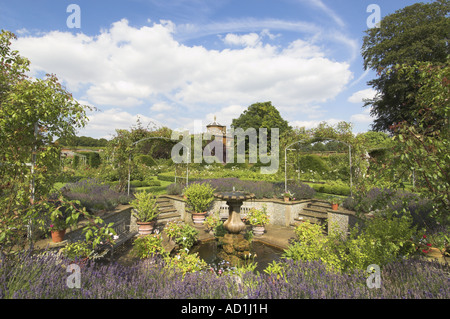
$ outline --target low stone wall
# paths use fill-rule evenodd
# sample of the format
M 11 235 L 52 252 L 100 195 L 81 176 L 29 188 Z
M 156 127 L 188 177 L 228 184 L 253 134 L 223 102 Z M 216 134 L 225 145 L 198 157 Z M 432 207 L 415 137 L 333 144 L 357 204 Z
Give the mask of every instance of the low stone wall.
M 265 205 L 269 214 L 270 225 L 275 225 L 288 227 L 292 223 L 294 222 L 294 219 L 310 201 L 308 200 L 285 202 L 281 200 L 273 199 L 255 199 L 244 201 L 241 207 L 241 218 L 245 218 L 248 211 L 253 208 L 261 209 Z M 175 207 L 181 215 L 181 219 L 186 222 L 191 221 L 191 215 L 187 210 L 185 201 L 181 196 L 163 195 L 161 197 L 169 198 Z M 220 218 L 224 219 L 228 218 L 228 207 L 225 201 L 215 199 L 209 212 L 217 214 Z
M 118 207 L 113 211 L 100 216 L 106 225 L 107 224 L 112 222 L 114 223 L 120 220 L 125 220 L 125 225 L 130 225 L 132 231 L 134 226 L 136 227 L 135 221 L 133 221 L 134 217 L 131 216 L 131 206 L 127 205 L 122 205 Z M 85 222 L 80 222 L 77 227 L 67 232 L 64 238 L 70 241 L 79 241 L 85 239 L 85 235 L 82 231 L 86 224 L 86 220 Z
M 334 231 L 338 231 L 342 233 L 342 234 L 346 236 L 351 228 L 355 226 L 356 224 L 361 222 L 361 219 L 356 216 L 354 212 L 345 210 L 333 210 L 329 209 L 327 212 L 328 220 L 328 232 Z

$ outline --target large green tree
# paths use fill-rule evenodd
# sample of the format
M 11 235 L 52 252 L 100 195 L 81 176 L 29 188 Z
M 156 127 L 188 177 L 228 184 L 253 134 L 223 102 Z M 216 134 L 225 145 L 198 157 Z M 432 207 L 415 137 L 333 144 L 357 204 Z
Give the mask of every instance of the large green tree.
M 57 138 L 65 138 L 75 135 L 77 129 L 84 126 L 87 121 L 85 106 L 81 105 L 67 92 L 54 75 L 49 75 L 44 79 L 32 79 L 26 76 L 30 62 L 11 49 L 11 41 L 16 38 L 13 33 L 1 30 L 0 39 L 0 253 L 5 253 L 13 247 L 23 244 L 32 221 L 36 222 L 49 216 L 48 205 L 40 206 L 41 202 L 48 204 L 47 197 L 51 192 L 57 177 L 60 173 L 60 146 L 54 142 Z M 74 218 L 78 216 L 79 212 L 73 210 Z
M 404 121 L 414 123 L 415 103 L 411 96 L 415 96 L 419 79 L 416 75 L 406 78 L 400 75 L 393 67 L 398 64 L 413 64 L 417 62 L 431 62 L 435 64 L 445 63 L 449 55 L 449 46 L 450 20 L 448 16 L 450 11 L 450 2 L 446 0 L 438 0 L 427 4 L 419 3 L 409 6 L 383 18 L 379 27 L 368 29 L 363 41 L 362 52 L 365 70 L 371 69 L 377 72 L 378 77 L 368 82 L 378 93 L 376 97 L 366 102 L 366 107 L 371 107 L 371 114 L 375 117 L 373 129 L 379 131 L 392 131 L 391 126 Z
M 271 128 L 279 128 L 279 135 L 283 136 L 292 130 L 287 121 L 282 118 L 278 110 L 273 106 L 271 101 L 267 101 L 269 102 L 255 103 L 251 105 L 236 119 L 232 119 L 232 127 L 236 129 L 240 128 L 244 130 L 252 128 L 256 130 L 258 142 L 259 144 L 259 137 L 258 130 L 261 128 L 266 128 L 268 133 L 267 140 L 268 149 L 270 150 L 271 144 Z M 248 149 L 248 137 L 246 137 L 246 149 Z

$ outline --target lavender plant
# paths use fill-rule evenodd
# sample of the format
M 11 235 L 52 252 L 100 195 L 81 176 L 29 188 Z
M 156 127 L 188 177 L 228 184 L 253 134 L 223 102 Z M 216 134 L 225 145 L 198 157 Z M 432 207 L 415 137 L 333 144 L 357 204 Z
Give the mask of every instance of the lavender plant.
M 102 182 L 96 179 L 86 179 L 73 183 L 68 183 L 62 190 L 64 197 L 71 200 L 78 200 L 88 211 L 93 212 L 100 210 L 109 210 L 114 209 L 117 205 L 128 203 L 132 198 L 132 196 L 128 196 L 126 193 L 120 192 L 115 189 L 108 184 Z
M 163 259 L 150 260 L 142 260 L 130 266 L 126 266 L 116 263 L 102 263 L 91 261 L 81 268 L 81 288 L 72 289 L 67 287 L 67 267 L 72 261 L 49 252 L 37 256 L 27 252 L 14 257 L 2 257 L 0 264 L 0 299 L 46 298 L 59 299 L 127 299 L 131 298 L 150 299 L 219 299 L 238 298 L 261 299 L 296 299 L 300 298 L 317 299 L 331 298 L 348 299 L 360 298 L 365 299 L 448 299 L 450 295 L 449 275 L 450 271 L 449 265 L 415 258 L 398 260 L 383 267 L 381 271 L 381 288 L 373 289 L 367 287 L 367 273 L 363 271 L 350 273 L 337 273 L 328 271 L 325 264 L 320 261 L 304 261 L 282 260 L 283 276 L 278 277 L 267 273 L 254 273 L 249 271 L 238 276 L 229 271 L 219 275 L 208 269 L 201 271 L 183 273 L 166 267 Z

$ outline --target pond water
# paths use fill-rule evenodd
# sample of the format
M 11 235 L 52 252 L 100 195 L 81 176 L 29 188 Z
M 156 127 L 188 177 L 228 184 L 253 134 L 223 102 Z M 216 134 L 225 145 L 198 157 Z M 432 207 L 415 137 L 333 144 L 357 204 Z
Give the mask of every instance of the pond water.
M 256 270 L 262 273 L 269 263 L 271 263 L 275 260 L 279 260 L 281 257 L 284 251 L 280 249 L 263 243 L 258 241 L 252 241 L 251 246 L 251 253 L 256 255 L 254 260 L 257 264 Z M 217 255 L 221 248 L 220 248 L 215 240 L 212 240 L 193 246 L 190 253 L 194 253 L 198 252 L 200 258 L 210 265 L 219 265 L 223 260 L 217 256 Z

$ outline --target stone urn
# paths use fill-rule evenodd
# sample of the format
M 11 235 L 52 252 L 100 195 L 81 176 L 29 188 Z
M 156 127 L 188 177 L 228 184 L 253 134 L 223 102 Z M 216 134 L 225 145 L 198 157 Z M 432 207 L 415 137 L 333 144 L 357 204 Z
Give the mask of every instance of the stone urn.
M 224 228 L 230 233 L 234 234 L 238 234 L 247 227 L 241 219 L 240 214 L 240 208 L 245 200 L 251 199 L 256 196 L 253 194 L 247 194 L 243 192 L 235 191 L 231 192 L 224 192 L 215 194 L 215 198 L 216 197 L 220 199 L 225 200 L 229 208 L 229 216 L 227 220 L 223 224 Z
M 252 230 L 254 235 L 256 236 L 260 236 L 264 234 L 265 230 L 265 226 L 263 225 L 254 225 L 253 227 L 252 225 Z

